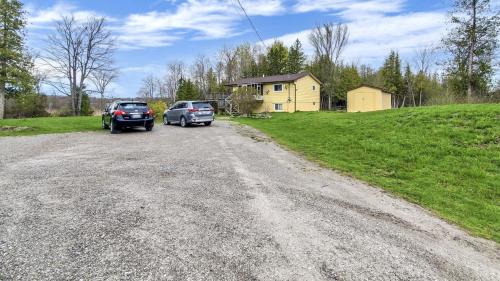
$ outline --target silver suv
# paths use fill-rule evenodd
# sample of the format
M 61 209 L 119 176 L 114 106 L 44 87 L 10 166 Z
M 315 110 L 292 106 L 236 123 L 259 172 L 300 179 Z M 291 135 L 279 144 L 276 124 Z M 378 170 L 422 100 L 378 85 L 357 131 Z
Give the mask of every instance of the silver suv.
M 166 125 L 175 124 L 179 124 L 183 127 L 196 123 L 202 123 L 209 127 L 214 120 L 214 110 L 212 106 L 207 102 L 201 101 L 178 101 L 165 111 L 163 115 L 163 123 Z

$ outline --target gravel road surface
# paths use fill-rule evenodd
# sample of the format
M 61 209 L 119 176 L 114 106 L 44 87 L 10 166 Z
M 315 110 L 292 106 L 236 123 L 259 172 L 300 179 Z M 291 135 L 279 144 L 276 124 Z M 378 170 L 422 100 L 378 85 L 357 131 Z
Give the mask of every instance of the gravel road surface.
M 360 182 L 319 167 L 281 148 L 253 129 L 216 120 L 214 126 L 185 128 L 158 125 L 152 132 L 134 131 L 113 135 L 106 131 L 99 132 L 0 138 L 0 280 L 7 280 L 258 280 L 500 280 L 500 249 L 494 242 L 472 237 L 456 227 L 446 223 L 420 208 Z

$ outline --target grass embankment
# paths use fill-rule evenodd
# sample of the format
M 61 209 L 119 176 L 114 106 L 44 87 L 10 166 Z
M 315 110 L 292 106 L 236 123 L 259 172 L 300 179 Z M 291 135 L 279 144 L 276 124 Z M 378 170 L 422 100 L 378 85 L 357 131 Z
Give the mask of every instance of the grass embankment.
M 343 172 L 370 183 L 381 187 L 433 211 L 443 218 L 462 226 L 474 234 L 500 242 L 500 103 L 489 105 L 457 105 L 393 110 L 365 113 L 339 113 L 331 112 L 283 114 L 273 114 L 272 119 L 254 119 L 238 118 L 239 122 L 250 125 L 266 133 L 278 142 L 315 160 L 326 166 Z
M 8 119 L 0 120 L 0 137 L 7 136 L 11 136 L 34 135 L 41 134 L 64 133 L 71 132 L 90 131 L 101 130 L 101 116 L 82 116 L 80 117 L 48 117 L 38 118 L 16 119 Z

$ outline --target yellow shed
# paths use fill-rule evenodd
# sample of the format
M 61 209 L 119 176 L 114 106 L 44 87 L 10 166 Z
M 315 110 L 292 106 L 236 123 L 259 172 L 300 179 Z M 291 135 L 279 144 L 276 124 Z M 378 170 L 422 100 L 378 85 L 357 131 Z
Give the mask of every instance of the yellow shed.
M 365 85 L 364 85 L 352 90 L 347 93 L 347 112 L 364 112 L 381 110 L 392 109 L 392 95 L 386 92 L 382 89 L 376 87 Z

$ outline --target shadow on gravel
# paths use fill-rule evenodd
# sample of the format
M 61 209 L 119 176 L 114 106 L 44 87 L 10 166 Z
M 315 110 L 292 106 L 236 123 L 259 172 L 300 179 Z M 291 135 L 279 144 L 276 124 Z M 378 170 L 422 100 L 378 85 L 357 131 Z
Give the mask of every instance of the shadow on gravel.
M 147 131 L 143 128 L 138 127 L 136 128 L 125 128 L 120 130 L 119 133 L 120 134 L 126 134 L 143 133 L 151 133 Z M 154 132 L 154 129 L 153 130 Z
M 159 125 L 167 128 L 170 127 L 175 127 L 185 129 L 202 128 L 208 128 L 215 125 L 212 124 L 211 126 L 207 126 L 203 124 L 190 124 L 190 125 L 183 128 L 180 125 L 177 124 L 173 125 Z

